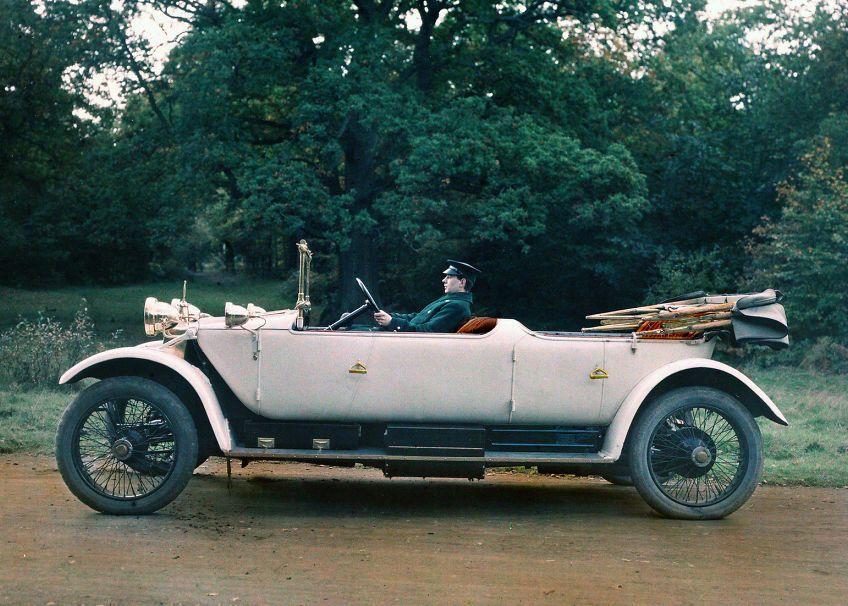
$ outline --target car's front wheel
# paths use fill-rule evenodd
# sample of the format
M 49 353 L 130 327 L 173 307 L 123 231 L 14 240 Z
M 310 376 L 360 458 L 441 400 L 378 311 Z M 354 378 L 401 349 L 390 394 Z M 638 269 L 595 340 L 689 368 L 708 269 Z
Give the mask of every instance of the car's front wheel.
M 748 410 L 735 397 L 716 389 L 704 387 L 689 387 L 672 390 L 659 397 L 637 418 L 629 439 L 630 468 L 634 485 L 649 505 L 662 514 L 673 518 L 702 520 L 724 518 L 744 504 L 757 487 L 762 472 L 763 460 L 762 438 L 758 425 Z
M 192 475 L 198 455 L 198 436 L 191 414 L 173 393 L 158 383 L 139 377 L 116 377 L 100 381 L 80 393 L 64 412 L 59 425 L 56 441 L 56 457 L 59 470 L 70 491 L 83 502 L 97 511 L 113 514 L 147 514 L 162 508 L 178 496 Z

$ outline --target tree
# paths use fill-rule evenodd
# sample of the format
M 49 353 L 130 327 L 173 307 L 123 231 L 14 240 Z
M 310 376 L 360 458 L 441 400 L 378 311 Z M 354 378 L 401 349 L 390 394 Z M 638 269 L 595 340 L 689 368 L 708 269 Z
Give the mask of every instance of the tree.
M 279 240 L 322 237 L 337 250 L 341 308 L 354 306 L 359 297 L 352 277 L 359 276 L 379 291 L 379 277 L 395 281 L 398 274 L 385 270 L 394 258 L 451 251 L 457 254 L 492 253 L 511 257 L 515 250 L 535 267 L 527 255 L 553 225 L 576 238 L 593 233 L 580 222 L 597 221 L 596 228 L 612 230 L 606 236 L 628 242 L 634 238 L 627 222 L 643 212 L 644 186 L 628 153 L 599 140 L 592 149 L 581 141 L 595 104 L 591 90 L 580 87 L 574 70 L 589 48 L 575 45 L 564 32 L 585 24 L 614 25 L 635 2 L 614 2 L 462 3 L 444 1 L 398 2 L 361 1 L 326 3 L 248 3 L 240 9 L 218 1 L 199 6 L 189 18 L 194 27 L 167 63 L 153 96 L 169 127 L 159 132 L 160 146 L 167 144 L 173 168 L 204 195 L 183 188 L 198 209 L 217 199 L 217 234 L 258 266 L 268 265 Z M 585 259 L 597 238 L 572 249 L 575 265 L 599 261 Z M 563 189 L 583 178 L 577 194 Z M 604 262 L 596 262 L 596 272 L 604 272 Z M 597 177 L 597 187 L 584 180 Z
M 787 294 L 785 304 L 795 335 L 802 339 L 835 336 L 845 341 L 848 337 L 843 315 L 848 307 L 848 293 L 844 287 L 848 282 L 848 182 L 844 171 L 845 165 L 834 165 L 833 151 L 829 138 L 825 137 L 816 142 L 801 158 L 801 169 L 797 176 L 781 186 L 779 198 L 784 210 L 779 219 L 763 223 L 755 232 L 761 241 L 751 245 L 752 264 L 751 285 L 756 288 L 777 287 Z
M 75 169 L 85 130 L 84 125 L 72 114 L 79 100 L 62 85 L 63 74 L 71 64 L 71 56 L 63 51 L 66 32 L 62 23 L 37 12 L 32 4 L 25 0 L 10 0 L 0 4 L 0 152 L 0 232 L 3 236 L 0 246 L 0 280 L 19 283 L 26 280 L 52 278 L 67 257 L 68 246 L 76 232 L 73 220 L 74 192 L 66 188 L 65 175 Z

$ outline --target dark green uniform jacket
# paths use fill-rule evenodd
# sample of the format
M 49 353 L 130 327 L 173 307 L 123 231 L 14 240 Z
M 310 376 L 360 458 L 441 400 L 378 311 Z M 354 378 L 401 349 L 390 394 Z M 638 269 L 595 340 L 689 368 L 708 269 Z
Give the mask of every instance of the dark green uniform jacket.
M 392 314 L 392 321 L 383 330 L 410 332 L 455 332 L 471 314 L 472 293 L 468 292 L 448 293 L 432 302 L 417 314 Z

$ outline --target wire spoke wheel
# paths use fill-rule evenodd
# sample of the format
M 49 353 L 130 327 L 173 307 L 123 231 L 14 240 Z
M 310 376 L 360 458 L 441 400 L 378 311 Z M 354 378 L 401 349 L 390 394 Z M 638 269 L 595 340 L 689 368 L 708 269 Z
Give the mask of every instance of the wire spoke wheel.
M 92 385 L 78 395 L 64 412 L 58 428 L 56 442 L 56 459 L 59 470 L 68 488 L 84 503 L 98 511 L 118 515 L 136 515 L 150 513 L 162 508 L 178 496 L 190 479 L 198 456 L 198 436 L 191 413 L 174 393 L 160 384 L 142 377 L 125 376 L 108 378 Z
M 176 445 L 171 420 L 156 404 L 135 398 L 122 400 L 111 400 L 102 402 L 90 410 L 89 414 L 81 419 L 74 439 L 75 463 L 80 474 L 89 486 L 101 494 L 115 499 L 132 499 L 151 494 L 166 482 L 175 465 Z
M 747 467 L 747 457 L 741 432 L 726 415 L 716 408 L 707 405 L 678 408 L 672 412 L 656 425 L 649 439 L 649 469 L 651 477 L 663 494 L 674 501 L 686 506 L 705 507 L 719 502 L 734 492 L 740 483 Z

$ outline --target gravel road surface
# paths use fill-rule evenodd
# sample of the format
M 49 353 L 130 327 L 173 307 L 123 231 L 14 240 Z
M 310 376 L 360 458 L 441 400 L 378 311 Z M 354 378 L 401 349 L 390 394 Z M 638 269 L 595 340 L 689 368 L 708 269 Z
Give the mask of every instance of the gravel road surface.
M 217 458 L 200 467 L 184 493 L 170 507 L 146 517 L 114 517 L 95 513 L 69 495 L 50 457 L 2 455 L 0 459 L 0 604 L 439 604 L 848 604 L 848 490 L 762 486 L 741 510 L 719 522 L 688 522 L 663 519 L 654 514 L 633 489 L 613 486 L 599 479 L 543 476 L 504 472 L 490 474 L 485 481 L 385 479 L 378 470 L 338 469 L 302 464 L 255 463 L 242 470 L 236 464 L 229 491 L 224 462 Z

